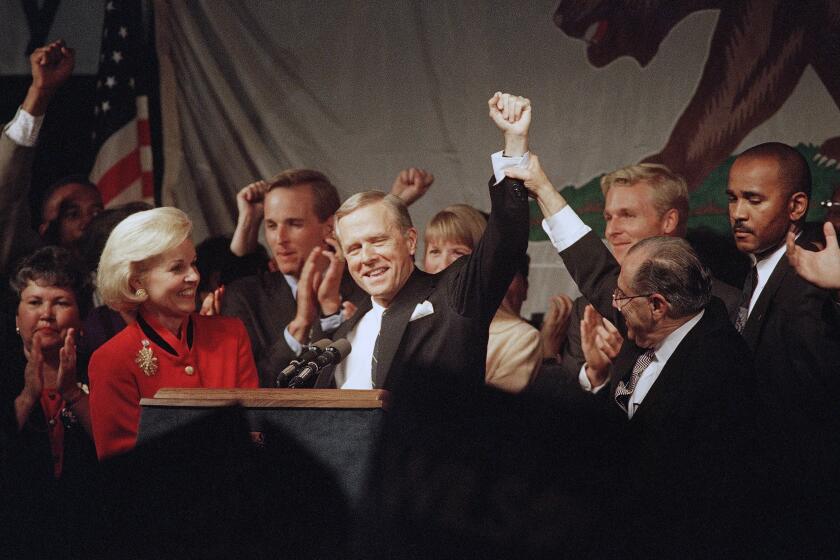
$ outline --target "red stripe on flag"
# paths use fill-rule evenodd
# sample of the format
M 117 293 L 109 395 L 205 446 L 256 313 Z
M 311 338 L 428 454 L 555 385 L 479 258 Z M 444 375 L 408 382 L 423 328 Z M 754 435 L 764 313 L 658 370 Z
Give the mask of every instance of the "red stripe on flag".
M 142 172 L 142 195 L 144 199 L 154 199 L 154 185 L 153 174 L 150 170 L 149 172 Z
M 103 174 L 97 183 L 97 187 L 102 195 L 103 201 L 106 205 L 111 200 L 121 193 L 126 187 L 141 177 L 141 170 L 139 149 L 135 149 L 120 160 Z
M 139 142 L 140 146 L 151 146 L 151 138 L 149 121 L 145 119 L 138 119 L 137 122 Z

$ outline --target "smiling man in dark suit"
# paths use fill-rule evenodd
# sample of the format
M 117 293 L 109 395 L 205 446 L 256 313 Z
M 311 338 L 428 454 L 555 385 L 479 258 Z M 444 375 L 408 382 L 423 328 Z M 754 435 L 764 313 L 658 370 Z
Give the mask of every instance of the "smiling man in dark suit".
M 361 192 L 347 200 L 336 213 L 336 232 L 353 279 L 371 297 L 362 301 L 355 315 L 339 327 L 333 338 L 347 337 L 353 345 L 353 352 L 337 368 L 324 371 L 317 380 L 316 387 L 362 388 L 392 388 L 401 374 L 421 371 L 441 375 L 441 382 L 479 388 L 483 384 L 489 325 L 513 277 L 514 269 L 508 264 L 523 258 L 527 248 L 528 228 L 528 203 L 526 191 L 499 173 L 490 183 L 491 212 L 486 231 L 472 254 L 462 257 L 441 273 L 430 275 L 418 269 L 414 263 L 417 235 L 405 206 L 398 198 L 376 191 Z M 527 131 L 530 120 L 530 103 L 524 98 L 498 93 L 489 102 L 491 116 L 505 135 L 505 153 L 494 154 L 494 159 L 518 160 L 527 153 Z

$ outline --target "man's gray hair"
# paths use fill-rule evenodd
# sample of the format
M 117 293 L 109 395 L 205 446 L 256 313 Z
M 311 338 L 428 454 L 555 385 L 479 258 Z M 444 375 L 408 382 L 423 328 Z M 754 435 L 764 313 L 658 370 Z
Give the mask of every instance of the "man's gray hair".
M 709 271 L 700 261 L 695 251 L 684 239 L 671 237 L 660 236 L 645 239 L 635 244 L 627 255 L 643 252 L 645 259 L 639 266 L 631 283 L 631 289 L 638 294 L 656 293 L 660 294 L 669 302 L 671 309 L 669 315 L 673 318 L 684 317 L 698 313 L 709 303 L 711 296 L 711 276 Z

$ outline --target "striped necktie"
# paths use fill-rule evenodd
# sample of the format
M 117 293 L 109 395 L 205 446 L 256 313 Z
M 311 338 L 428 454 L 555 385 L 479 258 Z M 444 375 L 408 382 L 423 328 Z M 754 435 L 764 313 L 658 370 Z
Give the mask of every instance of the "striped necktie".
M 632 373 L 628 382 L 621 380 L 616 388 L 614 398 L 616 403 L 623 411 L 627 412 L 630 398 L 635 388 L 642 373 L 656 358 L 655 353 L 652 349 L 649 349 L 638 357 L 633 368 Z
M 734 318 L 734 324 L 736 329 L 739 333 L 743 332 L 746 323 L 749 315 L 749 308 L 751 300 L 757 284 L 757 273 L 756 266 L 753 265 L 745 280 L 743 289 L 736 316 Z

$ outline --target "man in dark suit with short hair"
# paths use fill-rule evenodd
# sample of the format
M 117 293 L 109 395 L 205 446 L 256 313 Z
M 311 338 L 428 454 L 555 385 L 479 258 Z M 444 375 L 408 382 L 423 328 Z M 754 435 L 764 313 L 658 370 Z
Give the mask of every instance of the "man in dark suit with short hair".
M 739 321 L 742 334 L 755 355 L 758 394 L 762 408 L 761 420 L 766 433 L 772 486 L 777 500 L 779 549 L 785 554 L 797 554 L 803 546 L 819 555 L 839 545 L 836 496 L 840 489 L 840 412 L 835 389 L 840 377 L 840 320 L 830 291 L 819 288 L 800 277 L 788 262 L 785 238 L 790 230 L 795 237 L 800 231 L 808 209 L 811 190 L 811 177 L 807 161 L 796 149 L 776 142 L 755 146 L 739 155 L 730 169 L 728 181 L 729 216 L 736 244 L 753 261 L 753 268 L 745 284 Z M 796 242 L 803 249 L 816 249 L 800 236 Z
M 508 264 L 524 257 L 527 248 L 528 232 L 528 199 L 524 189 L 498 174 L 489 187 L 492 207 L 486 230 L 472 254 L 462 257 L 439 274 L 431 275 L 419 270 L 414 263 L 417 235 L 405 206 L 395 197 L 376 191 L 360 193 L 348 199 L 336 213 L 336 232 L 353 279 L 371 297 L 362 301 L 354 317 L 343 323 L 333 337 L 347 337 L 354 349 L 348 358 L 336 368 L 322 371 L 315 387 L 364 388 L 393 388 L 401 375 L 414 372 L 437 376 L 442 386 L 456 384 L 468 388 L 480 387 L 484 381 L 488 328 L 515 272 Z M 498 93 L 489 102 L 491 116 L 506 137 L 505 152 L 493 155 L 495 160 L 506 156 L 517 161 L 527 153 L 526 135 L 530 119 L 530 101 L 521 97 Z
M 599 409 L 602 418 L 611 419 L 614 430 L 603 433 L 605 444 L 615 447 L 615 458 L 623 467 L 623 476 L 616 484 L 613 516 L 605 521 L 605 533 L 613 540 L 616 555 L 635 557 L 673 557 L 680 555 L 721 556 L 738 552 L 748 520 L 741 515 L 754 497 L 747 460 L 753 425 L 753 373 L 749 351 L 729 320 L 722 302 L 711 296 L 711 275 L 685 240 L 673 237 L 650 237 L 632 245 L 621 266 L 548 181 L 534 157 L 529 167 L 509 170 L 508 175 L 523 181 L 547 217 L 543 224 L 578 287 L 594 308 L 587 308 L 580 330 L 587 367 L 568 385 L 556 387 L 556 397 L 576 406 Z M 617 330 L 595 313 L 614 318 Z

